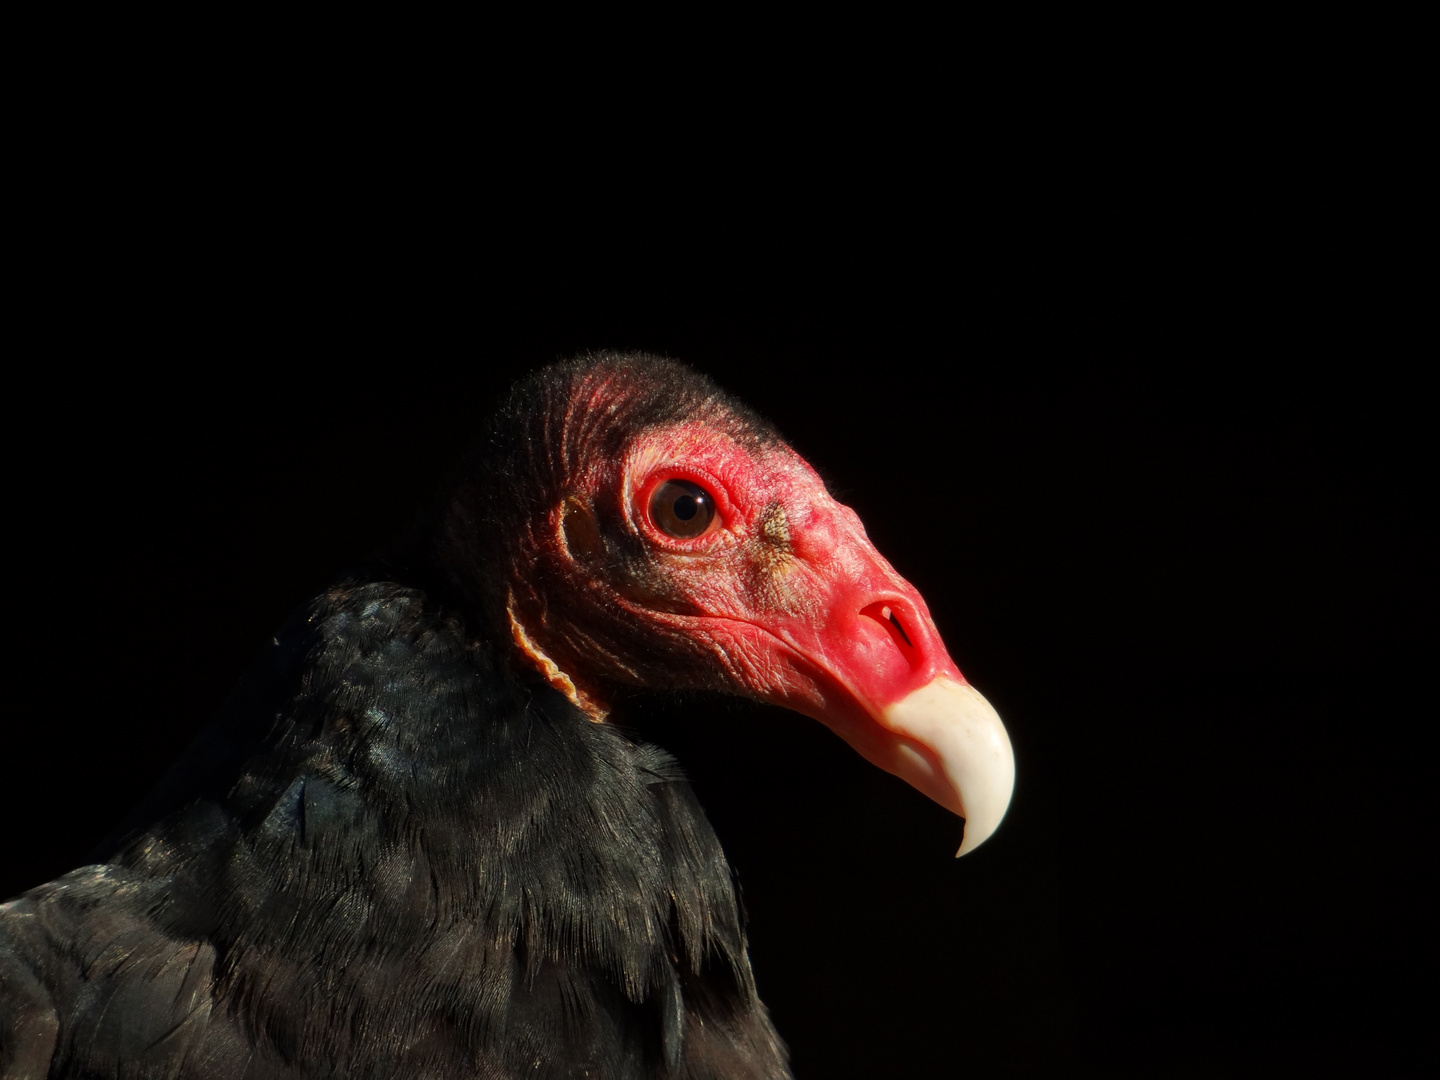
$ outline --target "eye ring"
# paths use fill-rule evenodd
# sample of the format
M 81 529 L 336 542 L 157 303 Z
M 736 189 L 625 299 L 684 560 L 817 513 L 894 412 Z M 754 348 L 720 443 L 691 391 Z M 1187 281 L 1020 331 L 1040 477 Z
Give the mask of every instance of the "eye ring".
M 688 480 L 673 478 L 659 483 L 651 494 L 648 505 L 649 517 L 659 531 L 672 538 L 682 540 L 692 540 L 705 535 L 714 528 L 719 519 L 714 498 L 705 488 Z

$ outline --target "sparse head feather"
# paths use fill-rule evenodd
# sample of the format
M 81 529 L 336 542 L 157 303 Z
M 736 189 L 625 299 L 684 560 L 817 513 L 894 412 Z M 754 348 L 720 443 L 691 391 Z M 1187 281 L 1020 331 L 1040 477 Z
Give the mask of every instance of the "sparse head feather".
M 780 439 L 770 424 L 704 376 L 675 361 L 645 353 L 604 352 L 587 354 L 545 368 L 516 383 L 492 424 L 485 447 L 488 467 L 513 469 L 512 488 L 530 498 L 543 491 L 546 501 L 556 495 L 556 487 L 595 461 L 615 458 L 625 443 L 645 429 L 686 421 L 700 421 L 740 443 L 756 446 Z
M 553 508 L 588 471 L 617 462 L 626 444 L 644 430 L 694 420 L 743 446 L 759 447 L 783 441 L 773 425 L 704 376 L 676 361 L 648 353 L 604 351 L 584 354 L 546 367 L 518 381 L 493 417 L 448 507 L 440 530 L 441 564 L 449 568 L 456 582 L 495 617 L 497 596 L 486 594 L 495 582 L 494 569 L 524 533 Z

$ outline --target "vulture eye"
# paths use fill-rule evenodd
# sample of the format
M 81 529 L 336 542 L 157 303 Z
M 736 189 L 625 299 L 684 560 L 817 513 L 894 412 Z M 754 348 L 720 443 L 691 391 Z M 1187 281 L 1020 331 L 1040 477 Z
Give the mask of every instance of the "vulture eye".
M 704 488 L 685 480 L 671 479 L 659 485 L 651 497 L 649 511 L 656 526 L 667 535 L 679 539 L 693 539 L 704 534 L 715 519 L 715 508 L 713 498 Z

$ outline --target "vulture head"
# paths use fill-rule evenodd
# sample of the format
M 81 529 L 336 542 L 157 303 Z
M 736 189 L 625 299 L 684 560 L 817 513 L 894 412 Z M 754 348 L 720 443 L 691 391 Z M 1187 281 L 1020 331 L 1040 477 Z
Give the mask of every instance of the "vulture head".
M 630 686 L 721 690 L 784 706 L 825 723 L 866 758 L 966 820 L 960 855 L 974 849 L 996 829 L 1009 803 L 1015 773 L 1009 739 L 994 709 L 968 683 L 948 654 L 920 594 L 873 548 L 856 513 L 831 497 L 817 473 L 761 418 L 682 365 L 653 357 L 601 355 L 552 366 L 515 386 L 445 512 L 437 561 L 529 665 L 594 720 L 603 722 L 618 691 Z

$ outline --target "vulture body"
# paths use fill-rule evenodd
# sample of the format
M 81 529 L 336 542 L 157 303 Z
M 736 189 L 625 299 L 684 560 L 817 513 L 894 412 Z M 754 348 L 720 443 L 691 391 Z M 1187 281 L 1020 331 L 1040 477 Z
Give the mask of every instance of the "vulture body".
M 789 1077 L 785 1049 L 756 993 L 731 874 L 715 836 L 673 759 L 604 721 L 611 701 L 627 686 L 722 689 L 786 705 L 825 721 L 867 757 L 968 818 L 963 851 L 984 839 L 1006 808 L 1013 773 L 1003 727 L 950 662 L 919 597 L 872 549 L 856 519 L 764 422 L 681 365 L 647 356 L 606 354 L 554 365 L 517 385 L 443 507 L 404 549 L 346 576 L 295 613 L 162 785 L 87 865 L 0 906 L 0 1075 L 6 1078 L 564 1077 L 729 1080 Z

